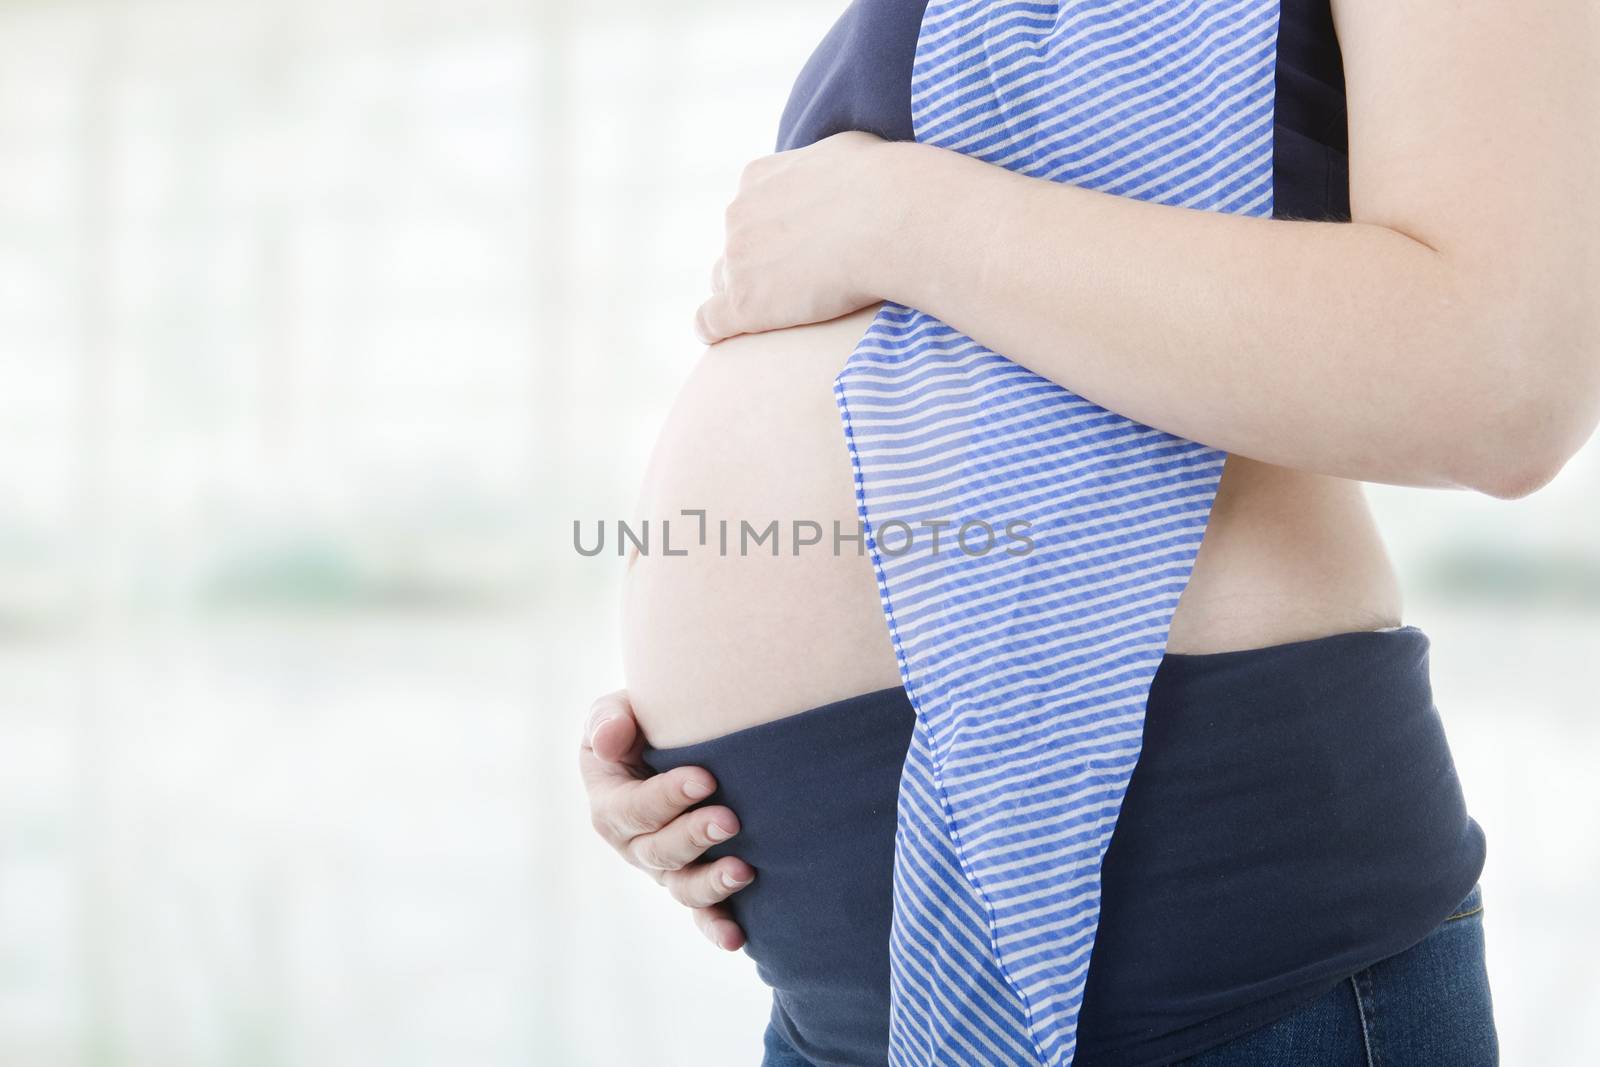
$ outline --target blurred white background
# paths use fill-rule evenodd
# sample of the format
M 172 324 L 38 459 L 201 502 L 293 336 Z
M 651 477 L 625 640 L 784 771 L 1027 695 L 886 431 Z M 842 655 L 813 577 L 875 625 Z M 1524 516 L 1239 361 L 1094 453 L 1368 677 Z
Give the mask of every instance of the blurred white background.
M 747 960 L 710 949 L 663 893 L 592 840 L 573 765 L 588 699 L 620 683 L 616 622 L 619 563 L 572 552 L 572 520 L 626 514 L 656 427 L 698 350 L 689 332 L 740 164 L 770 149 L 788 86 L 843 0 L 577 3 L 530 0 L 0 0 L 0 1067 L 452 1067 L 755 1064 L 766 1000 Z M 1600 920 L 1589 906 L 1600 871 L 1600 734 L 1593 677 L 1600 646 L 1600 447 L 1593 443 L 1546 491 L 1520 502 L 1384 488 L 1372 491 L 1408 588 L 1408 619 L 1433 635 L 1435 682 L 1471 807 L 1491 841 L 1485 885 L 1491 971 L 1507 1065 L 1600 1063 Z

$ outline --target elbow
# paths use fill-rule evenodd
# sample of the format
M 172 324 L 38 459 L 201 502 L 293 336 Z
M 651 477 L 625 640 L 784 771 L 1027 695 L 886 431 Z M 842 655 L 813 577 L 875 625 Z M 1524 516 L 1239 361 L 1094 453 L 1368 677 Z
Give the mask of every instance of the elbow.
M 1497 499 L 1510 500 L 1526 497 L 1549 484 L 1592 435 L 1600 418 L 1600 320 L 1587 308 L 1578 314 L 1546 314 L 1530 320 L 1534 327 L 1522 332 L 1518 343 L 1500 345 L 1487 362 L 1495 370 L 1478 388 L 1484 400 L 1480 418 L 1466 420 L 1475 429 L 1462 453 L 1472 458 L 1458 483 Z
M 1545 455 L 1505 456 L 1501 461 L 1487 467 L 1468 486 L 1474 490 L 1499 500 L 1514 500 L 1526 497 L 1547 485 L 1555 478 L 1570 457 Z

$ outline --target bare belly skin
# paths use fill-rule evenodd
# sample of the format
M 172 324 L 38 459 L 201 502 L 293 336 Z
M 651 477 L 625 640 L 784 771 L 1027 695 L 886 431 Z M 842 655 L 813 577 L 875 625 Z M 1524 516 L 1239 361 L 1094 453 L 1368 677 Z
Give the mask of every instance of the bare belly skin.
M 869 559 L 849 541 L 833 551 L 833 524 L 851 534 L 858 523 L 850 467 L 832 391 L 834 379 L 876 311 L 867 309 L 831 322 L 730 339 L 706 350 L 674 403 L 648 466 L 636 519 L 649 519 L 651 550 L 630 561 L 624 595 L 624 664 L 629 694 L 647 739 L 659 748 L 687 744 L 783 717 L 856 694 L 897 685 L 899 678 Z M 1196 565 L 1173 619 L 1168 652 L 1205 653 L 1249 648 L 1401 623 L 1399 587 L 1358 483 L 1288 470 L 1230 455 Z M 823 543 L 793 551 L 795 520 L 820 526 Z M 753 540 L 774 519 L 779 523 L 780 554 Z M 663 554 L 661 521 L 670 524 L 672 556 Z M 741 552 L 741 520 L 752 526 Z M 727 550 L 719 535 L 727 522 Z

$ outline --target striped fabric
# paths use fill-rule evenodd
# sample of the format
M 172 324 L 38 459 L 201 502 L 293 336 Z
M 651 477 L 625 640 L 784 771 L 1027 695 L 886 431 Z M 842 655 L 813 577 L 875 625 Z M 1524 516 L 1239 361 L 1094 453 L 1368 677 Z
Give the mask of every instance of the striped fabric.
M 1098 917 L 1100 866 L 1140 747 L 1147 694 L 1207 522 L 1224 455 L 1107 412 L 912 308 L 885 305 L 834 385 L 855 469 L 858 501 L 904 681 L 918 716 L 900 787 L 892 940 L 891 1064 L 1069 1064 Z M 1173 206 L 1270 216 L 1277 0 L 1070 0 L 1060 3 L 932 0 L 924 16 L 911 83 L 917 138 L 1034 176 Z M 934 552 L 926 522 L 951 522 Z

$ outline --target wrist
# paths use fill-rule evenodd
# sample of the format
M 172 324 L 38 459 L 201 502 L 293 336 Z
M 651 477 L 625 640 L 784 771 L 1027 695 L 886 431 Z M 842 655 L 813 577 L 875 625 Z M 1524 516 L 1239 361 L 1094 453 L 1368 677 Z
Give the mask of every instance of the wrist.
M 875 299 L 885 299 L 910 305 L 917 288 L 916 274 L 931 227 L 928 220 L 934 216 L 928 205 L 927 175 L 939 163 L 935 157 L 951 153 L 914 142 L 886 141 L 872 144 L 866 152 L 866 172 L 860 187 L 868 197 L 850 267 L 855 287 Z
M 912 142 L 886 142 L 877 165 L 877 204 L 864 267 L 872 294 L 940 316 L 950 294 L 972 284 L 982 273 L 983 259 L 995 246 L 992 236 L 1016 194 L 1013 184 L 1027 181 L 1013 173 L 950 150 Z

